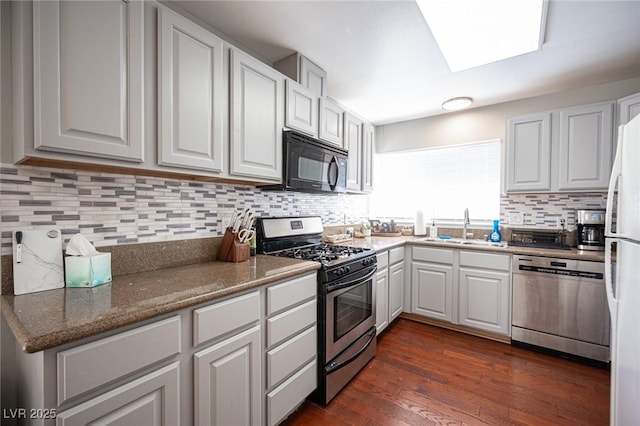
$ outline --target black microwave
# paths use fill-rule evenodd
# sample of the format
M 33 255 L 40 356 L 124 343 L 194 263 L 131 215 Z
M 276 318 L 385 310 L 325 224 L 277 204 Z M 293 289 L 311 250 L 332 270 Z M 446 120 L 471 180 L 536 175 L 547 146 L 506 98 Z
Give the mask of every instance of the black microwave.
M 264 187 L 264 189 L 287 190 L 309 192 L 322 192 L 339 193 L 346 192 L 347 166 L 348 152 L 336 146 L 293 131 L 284 130 L 283 135 L 283 183 L 279 185 L 272 185 Z

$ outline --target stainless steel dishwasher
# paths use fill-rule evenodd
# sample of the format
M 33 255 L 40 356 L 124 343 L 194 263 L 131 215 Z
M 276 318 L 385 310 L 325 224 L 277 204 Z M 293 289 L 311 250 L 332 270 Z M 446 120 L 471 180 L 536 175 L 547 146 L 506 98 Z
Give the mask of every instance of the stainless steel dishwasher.
M 610 322 L 606 297 L 604 277 L 604 266 L 602 262 L 583 261 L 531 256 L 514 255 L 512 269 L 513 298 L 512 313 L 512 340 L 605 362 L 609 361 Z

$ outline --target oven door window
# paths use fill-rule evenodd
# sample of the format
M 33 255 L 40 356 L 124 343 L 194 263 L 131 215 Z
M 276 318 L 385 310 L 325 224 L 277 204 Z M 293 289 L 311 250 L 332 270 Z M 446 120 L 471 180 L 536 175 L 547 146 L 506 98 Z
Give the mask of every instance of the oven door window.
M 335 319 L 334 320 L 334 342 L 336 342 L 350 331 L 372 316 L 372 282 L 368 280 L 344 292 L 333 299 Z

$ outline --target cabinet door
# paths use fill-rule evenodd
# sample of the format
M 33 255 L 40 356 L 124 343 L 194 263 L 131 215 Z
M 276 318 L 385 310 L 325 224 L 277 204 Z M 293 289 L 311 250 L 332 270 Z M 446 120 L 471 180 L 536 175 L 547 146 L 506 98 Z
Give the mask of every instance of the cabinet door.
M 226 340 L 194 354 L 194 391 L 195 425 L 260 425 L 262 385 L 260 371 L 260 359 L 261 355 L 260 338 L 260 326 L 255 326 Z
M 373 173 L 374 149 L 374 127 L 368 124 L 364 124 L 362 129 L 363 133 L 362 138 L 363 138 L 362 147 L 362 190 L 370 193 L 373 189 Z
M 606 103 L 566 109 L 560 111 L 559 161 L 558 189 L 562 190 L 585 189 L 607 189 L 611 168 L 613 103 Z
M 143 162 L 143 2 L 109 1 L 95 2 L 77 1 L 47 1 L 33 3 L 34 33 L 34 105 L 35 149 L 139 162 Z
M 300 56 L 300 60 L 299 65 L 300 69 L 299 78 L 299 82 L 305 87 L 309 89 L 318 96 L 323 97 L 327 96 L 327 74 L 324 70 L 304 56 Z
M 180 406 L 179 387 L 179 364 L 176 362 L 72 408 L 58 413 L 57 418 L 57 424 L 67 426 L 94 424 L 107 425 L 147 425 L 152 426 L 179 424 L 179 410 Z
M 507 335 L 509 331 L 510 318 L 509 311 L 510 292 L 509 279 L 510 275 L 506 272 L 502 272 L 460 267 L 459 272 L 459 323 L 467 326 Z
M 158 157 L 159 164 L 217 172 L 223 171 L 223 133 L 224 111 L 226 107 L 226 85 L 223 79 L 223 41 L 199 26 L 161 6 L 158 10 L 158 108 L 159 112 Z
M 445 321 L 451 322 L 452 318 L 453 284 L 453 267 L 448 265 L 442 265 L 419 262 L 412 262 L 412 313 L 418 314 Z
M 388 294 L 389 322 L 392 322 L 403 310 L 404 288 L 404 263 L 400 262 L 389 267 L 389 290 Z
M 231 91 L 230 120 L 231 124 L 230 141 L 231 159 L 230 174 L 258 178 L 280 182 L 282 178 L 282 133 L 284 108 L 283 76 L 272 68 L 238 50 L 231 50 Z
M 320 98 L 319 105 L 319 138 L 326 141 L 337 145 L 342 148 L 343 146 L 343 120 L 344 110 L 335 102 L 327 98 Z
M 380 334 L 387 326 L 389 322 L 388 311 L 388 291 L 389 287 L 388 274 L 388 269 L 384 268 L 377 273 L 376 284 L 376 291 L 375 295 L 376 299 L 376 324 L 377 334 Z
M 542 113 L 513 118 L 507 120 L 507 142 L 506 146 L 507 176 L 506 191 L 551 190 L 551 113 Z
M 618 100 L 618 120 L 617 124 L 622 125 L 626 124 L 633 118 L 640 113 L 640 93 L 638 93 Z
M 318 136 L 318 97 L 310 90 L 291 80 L 286 80 L 285 110 L 285 125 L 288 127 L 310 135 L 314 137 Z
M 362 120 L 345 111 L 344 118 L 344 148 L 348 150 L 347 177 L 347 189 L 360 191 L 362 174 L 361 168 L 362 148 Z

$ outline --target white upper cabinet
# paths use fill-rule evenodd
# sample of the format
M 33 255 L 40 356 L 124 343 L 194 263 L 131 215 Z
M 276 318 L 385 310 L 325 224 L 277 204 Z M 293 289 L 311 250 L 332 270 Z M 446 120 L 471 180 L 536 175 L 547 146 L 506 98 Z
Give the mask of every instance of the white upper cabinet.
M 318 137 L 318 96 L 312 91 L 299 84 L 287 78 L 285 82 L 286 91 L 285 96 L 285 126 L 310 135 L 314 137 Z
M 282 135 L 284 104 L 283 76 L 277 71 L 265 64 L 238 50 L 231 49 L 231 70 L 230 75 L 231 83 L 230 116 L 231 127 L 230 136 L 231 156 L 230 173 L 234 175 L 277 181 L 282 180 Z
M 511 118 L 507 120 L 506 167 L 506 192 L 543 192 L 603 190 L 607 188 L 610 173 L 613 148 L 613 102 L 608 102 L 574 107 Z
M 309 89 L 319 97 L 323 97 L 327 96 L 327 73 L 320 67 L 305 57 L 297 53 L 291 55 L 280 60 L 273 64 L 274 68 L 278 70 L 290 78 L 299 83 L 303 86 Z
M 34 145 L 37 150 L 55 151 L 138 162 L 143 160 L 143 1 L 43 1 L 33 3 L 34 129 Z
M 164 7 L 158 7 L 158 164 L 216 172 L 221 172 L 223 168 L 224 143 L 223 128 L 227 98 L 225 94 L 227 87 L 223 74 L 223 42 L 208 31 Z
M 374 137 L 375 139 L 374 128 L 371 124 L 365 123 L 362 127 L 362 190 L 366 192 L 371 192 L 373 189 L 373 178 L 374 146 Z
M 342 148 L 343 146 L 343 123 L 344 109 L 337 103 L 329 98 L 320 98 L 319 103 L 319 138 L 323 140 L 337 145 Z
M 300 69 L 300 77 L 299 81 L 303 86 L 308 88 L 319 96 L 326 97 L 327 95 L 327 73 L 320 67 L 305 57 L 300 55 L 299 67 Z
M 558 190 L 607 189 L 611 168 L 612 144 L 613 103 L 597 104 L 560 110 L 558 186 Z
M 348 152 L 347 175 L 347 189 L 361 191 L 362 165 L 362 120 L 347 112 L 344 113 L 344 147 Z
M 551 113 L 540 113 L 526 116 L 508 119 L 507 126 L 507 142 L 506 146 L 507 154 L 507 182 L 506 191 L 543 191 L 551 189 Z
M 617 114 L 618 118 L 617 124 L 622 125 L 626 124 L 633 118 L 640 113 L 640 93 L 637 93 L 618 100 L 617 104 L 618 108 Z

